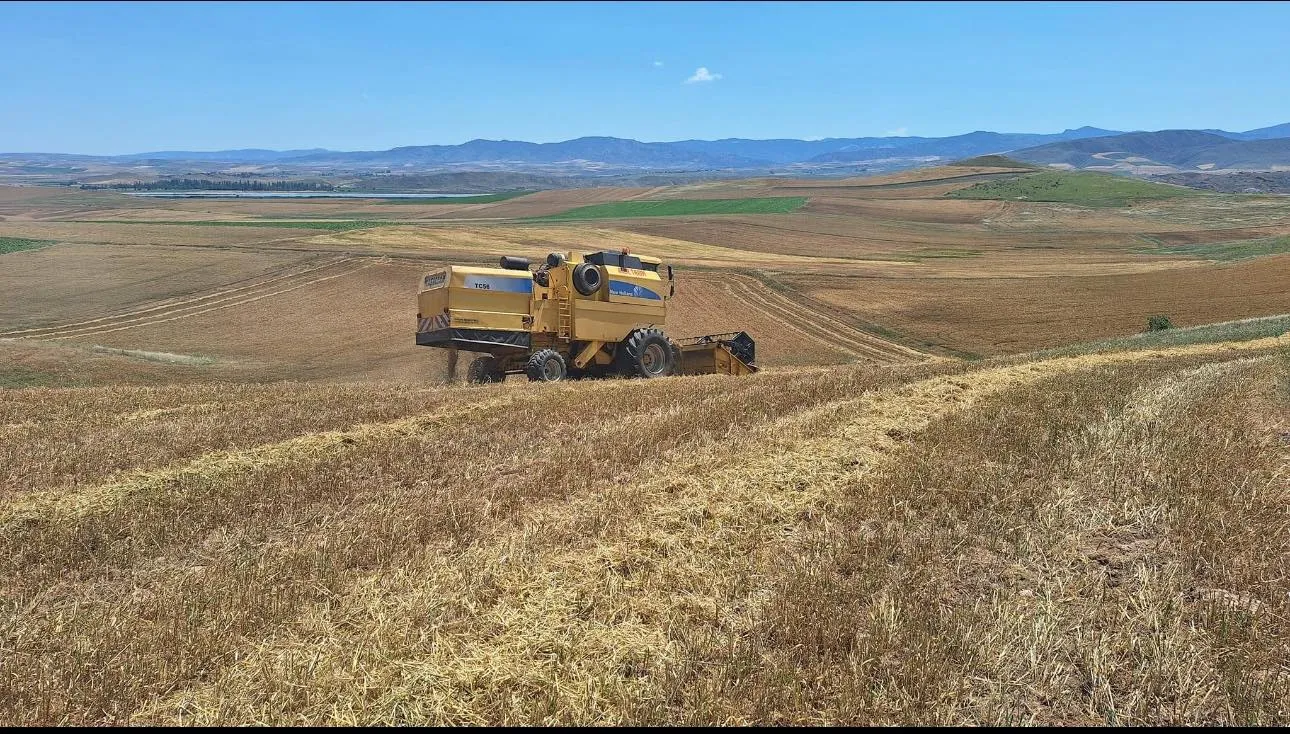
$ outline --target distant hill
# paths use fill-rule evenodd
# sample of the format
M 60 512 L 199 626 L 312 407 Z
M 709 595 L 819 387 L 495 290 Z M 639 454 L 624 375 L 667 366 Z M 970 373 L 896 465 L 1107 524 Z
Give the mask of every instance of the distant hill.
M 595 175 L 550 175 L 505 171 L 455 171 L 435 173 L 367 176 L 344 182 L 343 190 L 359 192 L 419 192 L 488 193 L 500 191 L 565 189 L 601 186 L 623 186 L 630 187 L 678 185 L 721 177 L 701 172 L 684 172 L 664 174 L 639 173 Z M 726 175 L 737 176 L 742 174 L 732 173 Z
M 1195 130 L 1168 130 L 1155 132 L 1139 132 L 1081 140 L 1047 144 L 1010 152 L 1011 157 L 1043 165 L 1061 164 L 1078 168 L 1101 167 L 1113 168 L 1120 164 L 1168 166 L 1180 169 L 1236 169 L 1257 170 L 1290 164 L 1290 138 L 1246 140 L 1235 140 L 1220 134 Z
M 1046 143 L 1081 139 L 1116 134 L 1116 132 L 1090 127 L 1084 127 L 1052 134 L 999 133 L 986 131 L 977 131 L 962 135 L 943 138 L 919 138 L 903 144 L 894 145 L 889 149 L 891 153 L 913 157 L 931 156 L 947 158 L 955 158 L 1005 152 Z M 829 162 L 852 161 L 874 158 L 870 149 L 860 148 L 845 148 L 811 158 L 810 162 Z
M 952 198 L 1057 202 L 1095 207 L 1104 206 L 1123 206 L 1135 200 L 1152 200 L 1201 195 L 1195 191 L 1182 187 L 1144 181 L 1134 178 L 1095 172 L 1050 171 L 1019 174 L 1015 177 L 978 183 L 972 186 L 950 192 L 948 196 Z
M 980 167 L 1033 169 L 1038 167 L 1033 164 L 1014 159 L 1001 155 L 994 154 L 958 160 L 950 165 L 969 167 Z
M 265 149 L 244 149 L 201 152 L 197 151 L 163 151 L 142 153 L 115 157 L 124 160 L 168 160 L 251 162 L 271 162 L 329 152 L 325 149 L 315 147 L 315 149 L 278 151 Z
M 1290 123 L 1241 132 L 1214 130 L 1172 130 L 1128 133 L 1086 126 L 1055 133 L 1003 133 L 981 130 L 948 137 L 897 136 L 813 139 L 733 139 L 650 142 L 604 136 L 591 136 L 550 143 L 477 139 L 458 145 L 421 145 L 369 151 L 235 149 L 215 151 L 157 151 L 118 156 L 95 156 L 49 153 L 0 153 L 0 181 L 76 184 L 230 175 L 283 179 L 327 177 L 338 183 L 350 175 L 421 175 L 472 172 L 510 173 L 555 179 L 660 176 L 854 175 L 898 170 L 976 157 L 1006 154 L 1011 158 L 1042 166 L 1092 168 L 1142 174 L 1192 170 L 1265 170 L 1290 163 Z
M 1290 194 L 1290 170 L 1279 172 L 1240 172 L 1220 173 L 1186 172 L 1154 175 L 1152 180 L 1204 190 L 1228 193 L 1267 193 Z
M 543 144 L 515 141 L 474 140 L 455 146 L 436 145 L 400 147 L 385 151 L 340 153 L 330 152 L 301 156 L 291 160 L 295 163 L 359 163 L 370 166 L 401 166 L 409 163 L 426 164 L 456 164 L 476 162 L 542 163 L 546 164 L 581 161 L 652 168 L 665 167 L 731 168 L 765 167 L 771 162 L 728 153 L 716 152 L 708 153 L 677 147 L 667 143 L 644 143 L 633 140 L 609 137 L 584 137 L 567 141 Z
M 1267 170 L 1275 166 L 1290 166 L 1290 138 L 1236 141 L 1199 150 L 1192 151 L 1184 157 L 1179 165 L 1192 168 L 1211 167 L 1215 169 L 1246 170 Z
M 1237 140 L 1260 140 L 1290 137 L 1290 122 L 1278 125 L 1241 132 L 1232 132 L 1209 129 L 1203 131 L 1213 133 Z

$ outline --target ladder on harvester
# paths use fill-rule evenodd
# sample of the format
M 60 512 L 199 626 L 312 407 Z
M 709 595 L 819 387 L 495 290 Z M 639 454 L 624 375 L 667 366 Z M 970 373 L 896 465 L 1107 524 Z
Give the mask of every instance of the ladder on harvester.
M 572 312 L 570 294 L 567 286 L 558 286 L 555 290 L 558 311 L 557 330 L 557 337 L 562 340 L 570 340 L 572 335 Z

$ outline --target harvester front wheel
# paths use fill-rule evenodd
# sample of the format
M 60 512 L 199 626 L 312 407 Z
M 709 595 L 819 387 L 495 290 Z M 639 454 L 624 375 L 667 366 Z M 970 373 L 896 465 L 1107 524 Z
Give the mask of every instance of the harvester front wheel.
M 482 384 L 502 382 L 505 378 L 505 374 L 501 369 L 497 359 L 491 356 L 482 356 L 472 361 L 468 367 L 467 374 L 467 383 Z
M 555 382 L 563 380 L 568 372 L 567 363 L 561 354 L 551 349 L 543 349 L 534 353 L 527 362 L 526 372 L 530 381 Z
M 619 347 L 619 371 L 626 375 L 647 378 L 661 377 L 672 374 L 675 370 L 679 351 L 662 331 L 650 328 L 633 331 Z

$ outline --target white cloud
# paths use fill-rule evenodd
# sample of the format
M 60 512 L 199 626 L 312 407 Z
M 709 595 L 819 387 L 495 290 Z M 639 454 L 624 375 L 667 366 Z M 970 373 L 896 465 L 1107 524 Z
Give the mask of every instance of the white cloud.
M 656 68 L 660 68 L 664 66 L 664 62 L 656 60 L 657 61 L 653 61 L 652 65 Z
M 888 131 L 883 134 L 883 137 L 904 137 L 909 135 L 907 127 L 902 126 L 893 130 Z
M 691 84 L 689 83 L 711 82 L 722 79 L 722 75 L 718 73 L 712 73 L 705 67 L 698 67 L 692 76 L 686 79 L 684 83 Z

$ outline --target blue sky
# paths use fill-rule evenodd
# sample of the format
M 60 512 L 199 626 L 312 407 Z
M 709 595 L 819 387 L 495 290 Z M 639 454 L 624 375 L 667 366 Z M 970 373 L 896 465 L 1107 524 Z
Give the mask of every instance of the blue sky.
M 654 140 L 697 138 L 845 137 L 891 134 L 943 136 L 983 129 L 1010 132 L 1054 132 L 1084 125 L 1130 130 L 1203 127 L 1243 130 L 1290 121 L 1290 3 L 909 3 L 666 3 L 563 3 L 0 4 L 0 150 L 113 154 L 172 149 L 275 148 L 383 149 L 399 145 L 452 144 L 475 138 L 552 141 L 594 134 Z

